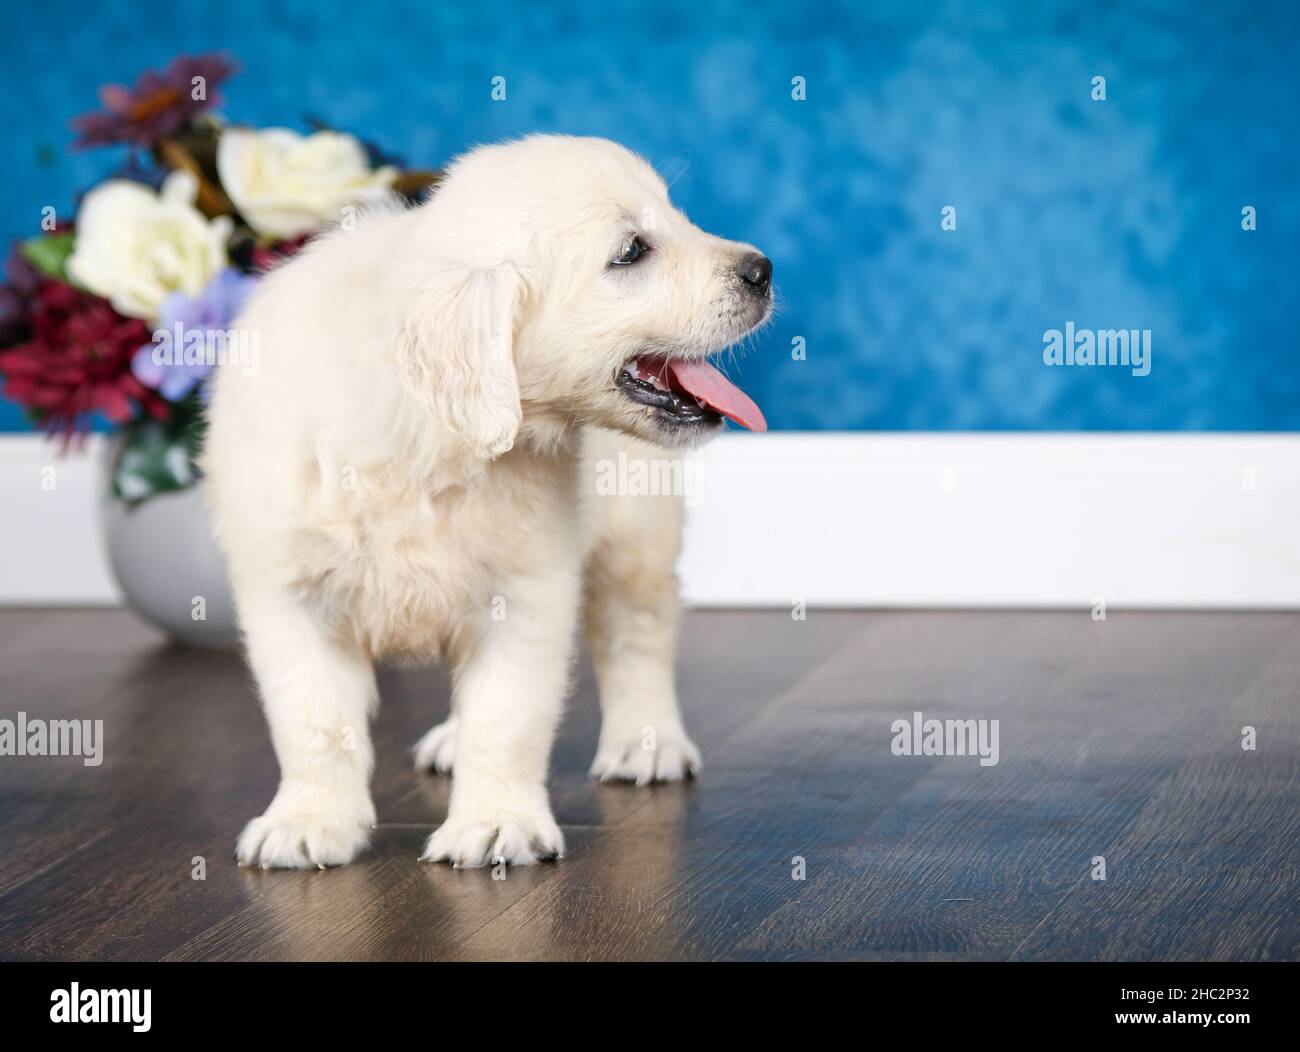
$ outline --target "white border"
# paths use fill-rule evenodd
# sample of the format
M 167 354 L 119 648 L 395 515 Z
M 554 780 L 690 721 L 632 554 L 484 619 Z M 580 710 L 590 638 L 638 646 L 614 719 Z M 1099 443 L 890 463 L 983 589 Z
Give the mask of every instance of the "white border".
M 1300 436 L 1288 434 L 998 434 L 779 433 L 762 436 L 727 434 L 706 448 L 687 474 L 688 534 L 681 570 L 687 600 L 699 606 L 812 606 L 1053 607 L 1086 608 L 1103 598 L 1108 608 L 1300 608 Z M 114 604 L 119 598 L 104 560 L 98 522 L 97 440 L 80 453 L 59 457 L 55 446 L 33 435 L 0 435 L 0 604 Z M 54 467 L 55 489 L 42 488 L 43 470 Z

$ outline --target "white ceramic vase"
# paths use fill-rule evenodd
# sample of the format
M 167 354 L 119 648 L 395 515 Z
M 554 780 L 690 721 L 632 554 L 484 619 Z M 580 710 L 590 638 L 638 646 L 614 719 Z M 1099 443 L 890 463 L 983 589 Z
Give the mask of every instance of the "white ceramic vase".
M 232 648 L 237 642 L 235 615 L 225 560 L 212 535 L 208 513 L 199 484 L 177 492 L 158 494 L 133 505 L 113 496 L 107 479 L 103 488 L 102 523 L 110 566 L 129 608 L 180 643 L 209 648 Z M 117 443 L 109 443 L 106 465 L 110 469 L 121 449 Z

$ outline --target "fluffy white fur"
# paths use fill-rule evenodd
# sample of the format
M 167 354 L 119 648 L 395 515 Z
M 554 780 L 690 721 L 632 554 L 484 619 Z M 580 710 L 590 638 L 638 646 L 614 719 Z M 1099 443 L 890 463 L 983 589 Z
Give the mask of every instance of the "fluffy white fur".
M 388 205 L 328 234 L 265 278 L 238 324 L 260 336 L 259 368 L 222 367 L 215 381 L 203 464 L 217 531 L 229 561 L 241 624 L 281 770 L 280 790 L 238 840 L 239 862 L 268 868 L 346 864 L 365 846 L 376 817 L 368 785 L 374 761 L 367 724 L 378 703 L 372 660 L 385 655 L 448 660 L 454 671 L 453 715 L 416 745 L 417 765 L 454 772 L 448 818 L 429 840 L 423 858 L 468 866 L 559 856 L 564 845 L 544 788 L 549 754 L 567 687 L 581 611 L 600 686 L 603 725 L 593 775 L 642 782 L 683 778 L 698 766 L 699 754 L 683 728 L 673 678 L 681 508 L 677 497 L 597 497 L 593 462 L 619 455 L 665 458 L 662 447 L 697 440 L 703 432 L 672 428 L 620 391 L 614 381 L 626 360 L 645 351 L 696 358 L 724 349 L 766 318 L 770 306 L 737 287 L 736 266 L 754 249 L 701 232 L 670 204 L 663 180 L 639 158 L 609 141 L 546 136 L 475 150 L 457 161 L 438 190 L 419 208 Z M 632 233 L 653 247 L 634 267 L 610 266 Z

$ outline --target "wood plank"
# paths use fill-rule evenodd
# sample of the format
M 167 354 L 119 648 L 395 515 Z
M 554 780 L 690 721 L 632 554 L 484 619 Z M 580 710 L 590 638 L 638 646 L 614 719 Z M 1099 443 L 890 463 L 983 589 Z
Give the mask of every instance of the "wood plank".
M 911 625 L 913 644 L 941 638 L 942 653 L 907 646 L 908 623 L 896 620 L 892 650 L 889 685 L 866 703 L 882 711 L 878 740 L 866 760 L 881 777 L 890 765 L 923 763 L 927 769 L 908 792 L 834 857 L 825 857 L 805 892 L 739 942 L 740 949 L 954 953 L 979 960 L 1009 957 L 1067 893 L 1185 757 L 1204 721 L 1249 679 L 1294 627 L 1294 619 L 1225 620 L 1211 615 L 1161 615 L 1115 618 L 1097 625 L 1078 614 L 962 618 L 958 615 L 919 615 Z M 914 706 L 937 718 L 987 715 L 1001 720 L 1001 761 L 984 769 L 963 758 L 898 758 L 884 749 L 884 726 Z M 1068 943 L 1056 943 L 1057 957 L 1084 952 Z
M 1065 945 L 1074 958 L 1106 960 L 1300 960 L 1300 747 L 1300 628 L 1296 628 L 1235 695 L 1225 694 L 1198 719 L 1181 721 L 1191 740 L 1190 755 L 1153 792 L 1127 826 L 1102 852 L 1108 864 L 1105 882 L 1083 878 L 1016 950 L 1016 959 L 1054 959 Z M 1256 729 L 1256 749 L 1242 749 L 1245 727 Z

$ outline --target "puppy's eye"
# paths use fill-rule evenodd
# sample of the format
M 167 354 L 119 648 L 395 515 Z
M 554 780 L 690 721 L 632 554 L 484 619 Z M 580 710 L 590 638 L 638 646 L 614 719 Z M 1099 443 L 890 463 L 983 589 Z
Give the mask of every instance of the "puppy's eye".
M 650 249 L 638 236 L 632 238 L 624 247 L 618 256 L 611 261 L 611 265 L 618 266 L 627 266 L 637 261 Z

